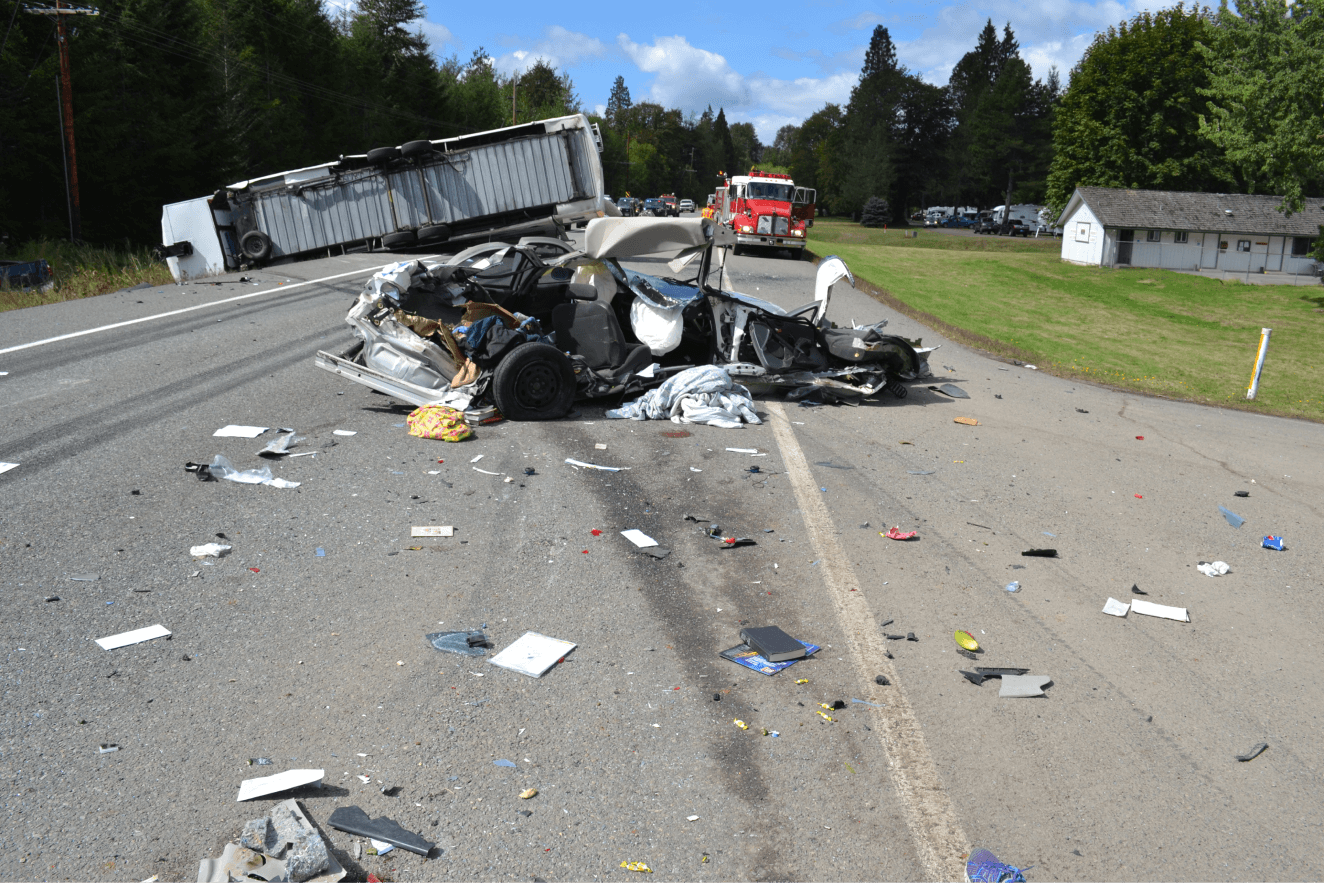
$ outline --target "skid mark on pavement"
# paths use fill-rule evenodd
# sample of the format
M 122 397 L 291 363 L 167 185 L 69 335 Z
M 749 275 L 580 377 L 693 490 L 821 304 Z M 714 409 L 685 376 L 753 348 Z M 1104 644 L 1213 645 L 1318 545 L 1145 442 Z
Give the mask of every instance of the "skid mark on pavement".
M 835 537 L 835 528 L 780 402 L 766 403 L 784 464 L 816 553 L 822 560 L 822 575 L 834 603 L 851 657 L 862 677 L 871 678 L 881 672 L 892 682 L 887 708 L 872 710 L 882 725 L 884 750 L 902 806 L 902 811 L 914 839 L 917 855 L 931 880 L 963 879 L 964 869 L 961 857 L 969 851 L 968 841 L 958 821 L 923 736 L 923 732 L 882 644 L 883 638 L 853 570 Z

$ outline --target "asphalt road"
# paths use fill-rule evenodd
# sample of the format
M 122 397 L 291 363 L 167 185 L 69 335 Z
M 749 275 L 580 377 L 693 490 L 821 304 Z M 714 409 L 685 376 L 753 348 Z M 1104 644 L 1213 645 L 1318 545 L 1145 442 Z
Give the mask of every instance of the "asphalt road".
M 763 401 L 764 425 L 737 430 L 604 420 L 599 406 L 554 424 L 494 424 L 459 446 L 410 438 L 402 426 L 409 408 L 313 367 L 313 353 L 351 342 L 343 314 L 380 255 L 317 261 L 250 274 L 262 284 L 153 288 L 5 314 L 0 324 L 0 460 L 21 464 L 0 477 L 0 588 L 3 605 L 0 874 L 4 879 L 185 879 L 275 801 L 234 802 L 241 780 L 289 768 L 325 768 L 325 786 L 295 792 L 354 879 L 628 878 L 621 861 L 645 861 L 658 877 L 681 879 L 915 879 L 959 875 L 961 852 L 982 845 L 1041 879 L 1300 879 L 1321 877 L 1319 687 L 1312 662 L 1317 629 L 1322 440 L 1319 426 L 1144 398 L 1053 378 L 971 354 L 853 291 L 836 292 L 829 317 L 842 324 L 890 318 L 896 332 L 942 344 L 930 364 L 972 398 L 957 401 L 914 385 L 907 400 L 813 408 Z M 225 423 L 295 427 L 315 454 L 273 466 L 295 489 L 198 482 L 181 466 L 223 453 L 244 469 L 265 441 L 211 437 Z M 498 649 L 531 629 L 580 646 L 541 680 L 432 650 L 426 632 L 484 626 Z M 719 659 L 744 624 L 774 624 L 825 649 L 771 679 Z M 354 804 L 437 841 L 433 855 L 355 856 L 355 839 L 324 825 L 334 807 Z M 732 259 L 732 286 L 790 307 L 812 298 L 812 265 L 760 255 Z M 1021 666 L 1054 679 L 1043 699 L 999 699 L 997 680 L 976 688 L 957 673 L 976 665 Z M 1134 583 L 1155 603 L 1189 607 L 1191 623 L 1100 613 L 1108 596 L 1129 601 Z M 109 652 L 92 640 L 157 622 L 173 636 Z M 663 561 L 640 554 L 618 532 L 637 527 L 675 551 Z M 190 307 L 188 312 L 6 353 L 14 346 Z M 759 544 L 723 551 L 686 514 Z M 968 629 L 984 647 L 978 662 L 958 657 L 952 629 Z M 188 549 L 211 540 L 234 545 L 230 557 L 203 564 Z M 410 540 L 410 525 L 454 524 L 454 538 Z M 565 457 L 630 468 L 617 474 L 573 469 Z M 1195 572 L 1199 560 L 1232 565 L 1218 580 Z M 909 543 L 879 537 L 892 524 L 920 533 Z M 1263 534 L 1285 535 L 1287 552 L 1259 549 Z M 1262 740 L 1270 748 L 1248 764 L 1232 757 Z M 1059 559 L 1023 558 L 1021 550 L 1048 546 Z M 816 703 L 846 702 L 825 721 Z M 1219 503 L 1247 519 L 1229 527 Z

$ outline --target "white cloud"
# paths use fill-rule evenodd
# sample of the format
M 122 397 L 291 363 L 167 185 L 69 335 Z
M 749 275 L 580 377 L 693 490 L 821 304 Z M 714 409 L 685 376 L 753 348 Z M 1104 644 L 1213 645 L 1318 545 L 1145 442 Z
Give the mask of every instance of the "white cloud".
M 495 64 L 497 69 L 507 75 L 529 69 L 540 59 L 562 72 L 584 60 L 601 57 L 607 53 L 608 47 L 598 39 L 556 25 L 546 29 L 542 37 L 526 48 L 515 49 L 497 58 Z
M 656 74 L 648 96 L 650 100 L 667 107 L 678 107 L 687 111 L 702 111 L 709 103 L 714 107 L 739 107 L 749 104 L 750 94 L 743 77 L 735 71 L 721 55 L 693 46 L 682 36 L 656 38 L 651 46 L 633 42 L 623 33 L 617 37 L 618 45 L 642 72 Z
M 418 19 L 414 23 L 428 41 L 429 47 L 436 57 L 441 58 L 443 54 L 443 47 L 450 46 L 454 48 L 458 47 L 458 43 L 450 30 L 443 25 L 423 19 Z

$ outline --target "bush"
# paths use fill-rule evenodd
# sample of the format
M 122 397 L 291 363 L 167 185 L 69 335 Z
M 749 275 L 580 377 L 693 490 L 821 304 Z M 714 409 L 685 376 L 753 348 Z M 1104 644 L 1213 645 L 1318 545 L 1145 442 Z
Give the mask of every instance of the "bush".
M 860 222 L 863 227 L 881 227 L 891 222 L 892 218 L 889 203 L 885 200 L 875 196 L 870 198 L 863 208 Z

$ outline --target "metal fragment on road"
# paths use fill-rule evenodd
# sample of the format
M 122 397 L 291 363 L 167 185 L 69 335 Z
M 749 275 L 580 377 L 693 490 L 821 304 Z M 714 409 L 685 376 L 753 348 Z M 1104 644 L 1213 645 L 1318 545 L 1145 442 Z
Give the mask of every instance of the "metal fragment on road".
M 142 628 L 95 640 L 97 644 L 107 651 L 130 645 L 139 643 L 157 638 L 171 635 L 170 631 L 159 624 Z
M 627 470 L 631 467 L 612 467 L 589 463 L 577 460 L 568 457 L 564 462 L 570 465 L 583 468 L 614 472 Z
M 452 537 L 454 534 L 454 526 L 446 525 L 440 526 L 412 526 L 410 537 Z
M 1268 743 L 1262 742 L 1251 747 L 1243 754 L 1236 755 L 1236 760 L 1240 762 L 1247 762 L 1256 758 L 1268 748 Z
M 324 776 L 324 769 L 294 769 L 270 776 L 244 780 L 241 784 L 237 799 L 240 802 L 312 784 L 319 784 Z
M 348 833 L 380 840 L 426 857 L 435 845 L 419 835 L 405 829 L 392 819 L 384 816 L 372 820 L 360 807 L 354 806 L 337 807 L 328 819 L 327 824 L 336 829 Z
M 1044 675 L 1002 675 L 999 698 L 1031 698 L 1045 695 L 1044 688 L 1052 683 L 1052 678 Z
M 201 545 L 190 547 L 190 555 L 195 558 L 210 557 L 222 558 L 228 555 L 233 548 L 229 545 L 214 543 L 210 543 Z

